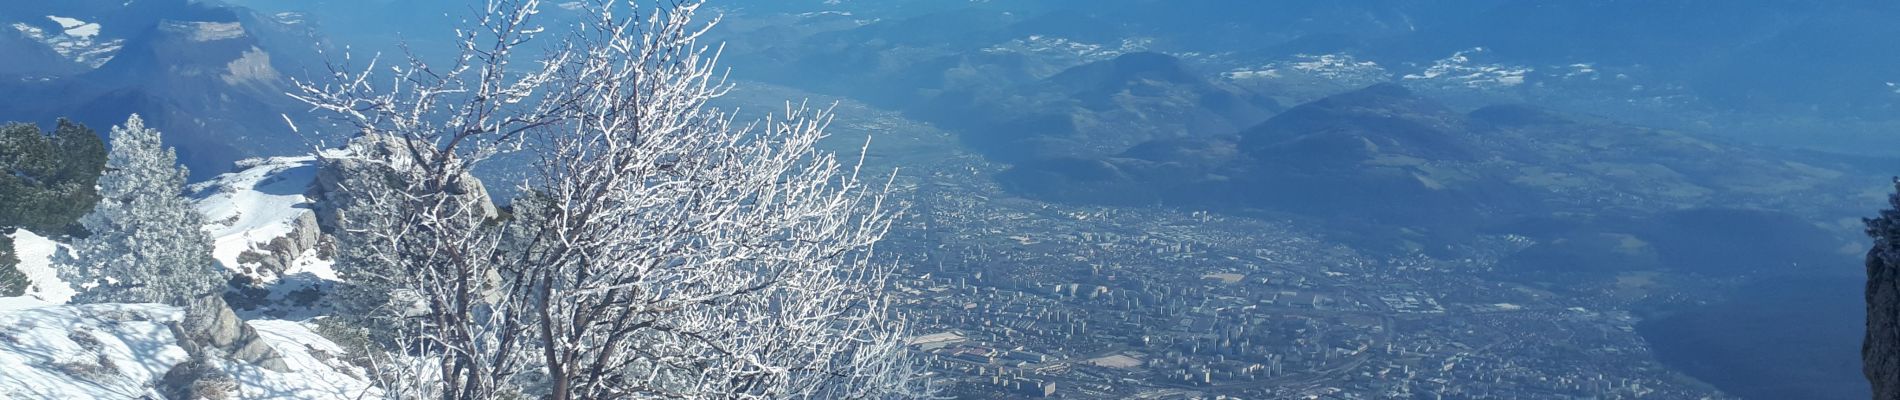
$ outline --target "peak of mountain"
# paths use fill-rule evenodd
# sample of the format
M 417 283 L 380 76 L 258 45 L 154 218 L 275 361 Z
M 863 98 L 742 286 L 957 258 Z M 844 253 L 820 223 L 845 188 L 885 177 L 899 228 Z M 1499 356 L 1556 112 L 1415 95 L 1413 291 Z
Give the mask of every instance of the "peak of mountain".
M 0 120 L 47 121 L 63 117 L 98 126 L 110 126 L 137 112 L 165 134 L 166 143 L 175 148 L 195 179 L 208 178 L 226 170 L 235 161 L 254 156 L 291 153 L 306 149 L 303 138 L 291 136 L 281 115 L 300 116 L 301 107 L 287 96 L 289 78 L 318 63 L 318 50 L 327 45 L 311 28 L 238 7 L 173 0 L 150 0 L 109 8 L 87 1 L 27 7 L 37 18 L 67 25 L 94 27 L 89 37 L 95 48 L 80 48 L 69 31 L 57 39 L 42 31 L 42 45 L 60 45 L 60 55 L 98 62 L 96 69 L 84 64 L 67 73 L 34 79 L 0 82 L 0 89 L 16 95 L 0 101 Z M 11 42 L 0 38 L 0 48 Z
M 1397 84 L 1383 83 L 1297 106 L 1241 133 L 1241 148 L 1260 161 L 1274 163 L 1289 160 L 1305 160 L 1329 165 L 1335 162 L 1361 162 L 1387 156 L 1396 156 L 1440 160 L 1467 160 L 1477 155 L 1459 132 L 1465 129 L 1463 116 L 1443 105 L 1420 96 Z
M 1108 60 L 1082 65 L 1065 71 L 1048 79 L 1051 83 L 1082 90 L 1125 87 L 1140 82 L 1147 81 L 1176 84 L 1205 85 L 1205 81 L 1189 71 L 1178 58 L 1165 54 L 1150 52 L 1135 52 L 1120 55 Z
M 0 80 L 14 80 L 66 75 L 78 70 L 80 66 L 44 44 L 35 40 L 20 30 L 0 27 L 0 54 L 6 54 L 8 61 L 0 64 Z
M 270 53 L 259 46 L 258 40 L 239 21 L 205 21 L 161 20 L 145 32 L 128 41 L 117 56 L 97 70 L 86 74 L 85 78 L 103 84 L 135 85 L 171 91 L 215 89 L 220 86 L 263 85 L 267 89 L 277 84 L 280 76 L 272 65 Z

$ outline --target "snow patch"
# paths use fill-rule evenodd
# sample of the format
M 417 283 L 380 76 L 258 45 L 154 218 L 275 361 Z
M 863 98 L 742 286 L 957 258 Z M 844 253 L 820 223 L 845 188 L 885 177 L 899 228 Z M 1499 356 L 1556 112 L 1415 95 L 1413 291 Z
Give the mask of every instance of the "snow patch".
M 272 15 L 273 19 L 280 24 L 289 25 L 299 25 L 304 24 L 307 17 L 306 15 L 300 12 L 280 12 Z
M 1049 57 L 1072 58 L 1084 63 L 1107 60 L 1128 53 L 1146 51 L 1152 44 L 1152 39 L 1144 38 L 1135 38 L 1125 39 L 1119 44 L 1113 46 L 1076 41 L 1065 38 L 1042 35 L 1031 35 L 1024 38 L 1015 39 L 983 49 L 987 53 L 1017 53 Z
M 214 240 L 213 257 L 225 267 L 239 273 L 244 272 L 239 259 L 245 251 L 265 248 L 272 240 L 292 234 L 297 219 L 313 212 L 311 199 L 304 195 L 315 180 L 317 169 L 315 156 L 279 157 L 247 160 L 240 163 L 241 171 L 221 175 L 209 181 L 192 185 L 186 190 L 196 198 L 196 209 L 207 218 L 205 229 Z M 329 277 L 334 277 L 334 272 L 326 272 Z M 327 271 L 327 264 L 319 268 Z
M 1461 86 L 1474 89 L 1491 89 L 1515 87 L 1524 84 L 1527 75 L 1535 70 L 1534 68 L 1501 64 L 1486 64 L 1473 62 L 1473 56 L 1487 53 L 1487 49 L 1480 47 L 1457 52 L 1450 56 L 1436 61 L 1432 66 L 1418 73 L 1405 75 L 1403 79 L 1410 81 L 1432 81 L 1455 86 Z
M 32 304 L 33 300 L 21 298 L 0 299 L 0 398 L 162 398 L 152 387 L 172 366 L 187 360 L 188 355 L 177 343 L 166 323 L 178 321 L 183 316 L 178 308 L 154 304 L 100 304 L 77 306 Z
M 226 369 L 242 383 L 236 397 L 243 398 L 355 399 L 383 397 L 362 377 L 367 376 L 366 372 L 343 361 L 344 351 L 340 346 L 317 334 L 303 323 L 280 320 L 254 320 L 246 322 L 258 333 L 260 338 L 279 353 L 290 368 L 288 373 L 272 371 L 248 365 L 235 365 Z
M 71 247 L 23 229 L 16 229 L 14 234 L 10 235 L 19 261 L 16 269 L 27 276 L 30 284 L 24 296 L 37 300 L 54 304 L 62 304 L 70 300 L 76 292 L 70 284 L 60 279 L 56 270 L 54 258 L 58 252 L 69 251 Z
M 1600 74 L 1594 64 L 1586 63 L 1579 63 L 1566 66 L 1568 70 L 1563 77 L 1566 79 L 1581 79 L 1596 80 L 1601 78 Z
M 1239 81 L 1250 80 L 1264 80 L 1290 78 L 1311 78 L 1351 85 L 1359 85 L 1388 80 L 1391 74 L 1382 66 L 1375 62 L 1360 60 L 1349 54 L 1338 53 L 1318 55 L 1299 54 L 1288 60 L 1270 63 L 1263 66 L 1251 68 L 1238 68 L 1222 74 L 1226 79 Z
M 835 16 L 850 17 L 854 15 L 851 11 L 815 11 L 813 12 L 807 12 L 798 14 L 799 17 L 804 18 L 810 18 L 826 16 Z
M 156 390 L 157 383 L 172 367 L 190 358 L 167 325 L 183 320 L 182 309 L 156 304 L 116 304 L 56 305 L 22 297 L 0 298 L 0 398 L 48 398 L 71 399 L 163 398 Z M 363 370 L 342 361 L 343 349 L 297 321 L 255 320 L 245 322 L 255 329 L 262 340 L 276 350 L 290 367 L 288 372 L 276 372 L 237 362 L 223 362 L 223 369 L 239 382 L 236 398 L 354 399 L 382 397 L 364 378 Z
M 248 34 L 239 22 L 172 21 L 165 21 L 160 23 L 160 29 L 167 32 L 183 35 L 188 40 L 194 42 L 207 42 L 242 38 Z
M 53 16 L 49 15 L 47 18 L 62 26 L 65 35 L 72 37 L 89 40 L 98 35 L 101 25 L 67 17 Z
M 16 23 L 11 26 L 27 37 L 50 48 L 62 56 L 92 68 L 98 68 L 111 59 L 123 46 L 123 40 L 98 40 L 101 25 L 66 17 L 46 16 L 62 27 L 58 32 L 50 32 L 35 26 L 23 23 Z

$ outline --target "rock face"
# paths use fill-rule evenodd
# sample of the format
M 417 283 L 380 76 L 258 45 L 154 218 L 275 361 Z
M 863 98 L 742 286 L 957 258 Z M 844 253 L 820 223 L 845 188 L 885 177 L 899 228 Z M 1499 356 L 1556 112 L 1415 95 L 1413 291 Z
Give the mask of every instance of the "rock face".
M 300 257 L 308 251 L 315 249 L 321 242 L 323 233 L 318 225 L 317 216 L 313 213 L 306 212 L 298 215 L 291 221 L 291 230 L 283 236 L 272 239 L 264 248 L 247 250 L 240 255 L 240 260 L 256 260 L 259 269 L 272 274 L 282 274 Z
M 203 399 L 218 400 L 230 398 L 232 393 L 237 391 L 238 383 L 235 378 L 221 369 L 216 359 L 202 356 L 194 356 L 190 360 L 176 365 L 166 372 L 159 382 L 158 389 L 165 398 L 173 400 L 192 400 Z
M 1863 372 L 1871 384 L 1874 399 L 1900 399 L 1900 192 L 1889 197 L 1891 208 L 1882 211 L 1878 217 L 1866 220 L 1867 232 L 1874 240 L 1874 245 L 1869 251 L 1866 262 L 1867 278 L 1865 297 L 1867 302 L 1866 329 L 1862 350 Z M 1900 179 L 1896 179 L 1896 189 L 1900 189 Z
M 221 296 L 213 295 L 196 299 L 187 304 L 184 319 L 171 327 L 183 348 L 195 358 L 210 359 L 220 357 L 234 361 L 241 362 L 280 372 L 289 372 L 289 366 L 275 350 L 262 340 L 255 330 L 238 317 Z
M 309 252 L 324 243 L 324 235 L 317 222 L 316 207 L 309 194 L 318 168 L 315 157 L 274 157 L 243 160 L 232 171 L 205 182 L 193 184 L 187 189 L 207 223 L 205 227 L 216 243 L 213 255 L 225 267 L 256 282 L 273 282 L 298 266 L 299 262 L 311 261 Z
M 372 184 L 383 183 L 365 180 L 373 179 L 391 179 L 392 168 L 408 167 L 396 163 L 403 158 L 395 157 L 405 151 L 401 139 L 382 135 L 366 135 L 353 138 L 343 151 L 325 154 L 321 157 L 313 196 L 319 200 L 317 223 L 333 232 L 337 227 L 338 211 L 358 202 L 354 192 Z M 457 195 L 475 196 L 473 204 L 482 218 L 493 218 L 500 214 L 479 178 L 467 174 L 454 181 L 448 191 Z

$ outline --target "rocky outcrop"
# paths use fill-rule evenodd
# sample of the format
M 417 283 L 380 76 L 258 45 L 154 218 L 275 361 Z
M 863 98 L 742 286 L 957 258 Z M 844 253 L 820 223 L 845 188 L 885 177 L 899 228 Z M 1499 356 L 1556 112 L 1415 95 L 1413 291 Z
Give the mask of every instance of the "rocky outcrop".
M 322 241 L 323 233 L 318 223 L 317 217 L 314 213 L 304 212 L 291 219 L 290 231 L 283 236 L 272 239 L 264 247 L 247 250 L 238 257 L 241 264 L 255 264 L 258 270 L 272 274 L 282 274 L 300 257 L 308 251 L 316 249 Z
M 263 341 L 253 328 L 240 319 L 220 295 L 211 295 L 196 299 L 187 304 L 183 320 L 170 326 L 184 349 L 195 358 L 217 359 L 221 358 L 244 363 L 279 372 L 289 372 L 289 366 L 278 352 Z
M 1881 400 L 1900 399 L 1900 192 L 1889 197 L 1891 208 L 1881 211 L 1878 217 L 1866 220 L 1867 232 L 1875 241 L 1866 258 L 1866 330 L 1862 350 L 1863 372 L 1872 386 L 1873 398 Z M 1896 179 L 1896 189 L 1900 189 L 1900 179 Z
M 219 400 L 231 398 L 238 388 L 238 382 L 234 377 L 220 368 L 218 360 L 214 357 L 200 354 L 193 356 L 190 360 L 175 365 L 163 375 L 156 388 L 166 399 L 177 400 Z
M 353 138 L 343 150 L 325 153 L 321 158 L 313 195 L 318 199 L 317 224 L 333 230 L 337 227 L 338 210 L 360 201 L 355 196 L 365 188 L 389 183 L 396 179 L 394 168 L 407 168 L 399 155 L 406 151 L 400 138 L 384 135 L 365 135 Z M 484 218 L 494 218 L 500 214 L 480 179 L 465 174 L 452 182 L 446 190 L 452 194 L 471 197 L 477 214 Z

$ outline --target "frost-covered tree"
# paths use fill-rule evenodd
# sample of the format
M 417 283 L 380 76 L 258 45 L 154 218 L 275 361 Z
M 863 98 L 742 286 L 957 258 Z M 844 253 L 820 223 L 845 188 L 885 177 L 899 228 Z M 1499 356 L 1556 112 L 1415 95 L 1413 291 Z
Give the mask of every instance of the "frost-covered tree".
M 336 211 L 350 243 L 338 245 L 357 265 L 338 264 L 338 274 L 385 284 L 395 301 L 375 300 L 400 322 L 385 325 L 401 333 L 378 364 L 385 389 L 408 398 L 481 399 L 518 394 L 541 398 L 904 398 L 924 393 L 903 343 L 903 327 L 884 292 L 891 264 L 875 261 L 874 250 L 893 218 L 882 183 L 859 181 L 857 166 L 816 147 L 831 120 L 828 113 L 794 108 L 752 124 L 735 124 L 730 113 L 706 105 L 729 88 L 713 65 L 717 54 L 697 42 L 711 23 L 694 21 L 699 1 L 672 0 L 650 7 L 610 0 L 567 3 L 582 15 L 580 25 L 557 36 L 534 24 L 540 1 L 492 0 L 461 35 L 457 59 L 429 64 L 413 56 L 396 66 L 335 67 L 328 83 L 301 82 L 296 97 L 358 129 L 363 137 L 388 137 L 397 150 L 352 160 L 383 164 L 388 190 L 355 190 L 348 208 Z M 538 172 L 523 183 L 507 217 L 488 213 L 480 196 L 469 196 L 468 172 L 496 154 L 522 150 Z M 387 80 L 368 71 L 389 71 Z
M 326 207 L 324 211 L 334 215 L 325 218 L 335 240 L 337 272 L 348 284 L 339 286 L 330 296 L 332 302 L 345 316 L 365 325 L 380 325 L 414 314 L 417 297 L 405 285 L 404 264 L 392 258 L 402 254 L 400 248 L 381 233 L 400 228 L 407 204 L 394 195 L 407 190 L 404 186 L 422 172 L 413 163 L 404 163 L 407 144 L 400 138 L 383 133 L 353 138 L 345 148 L 323 151 L 317 181 Z M 496 216 L 481 186 L 467 186 L 447 189 L 461 196 L 447 200 L 460 204 L 460 200 L 469 200 L 470 214 L 457 222 L 464 224 L 484 224 Z M 437 229 L 407 233 L 406 240 L 434 240 L 433 232 L 465 230 L 471 226 L 461 226 L 450 230 Z M 478 185 L 472 176 L 457 180 L 462 185 Z
M 105 172 L 98 179 L 99 201 L 92 212 L 80 218 L 80 223 L 91 235 L 74 243 L 74 258 L 65 261 L 61 277 L 70 282 L 96 285 L 74 297 L 75 302 L 153 302 L 175 304 L 218 291 L 228 280 L 227 272 L 211 257 L 211 240 L 203 228 L 203 218 L 182 194 L 188 171 L 177 164 L 174 152 L 162 144 L 160 132 L 146 127 L 139 116 L 133 115 L 124 125 L 112 128 Z

